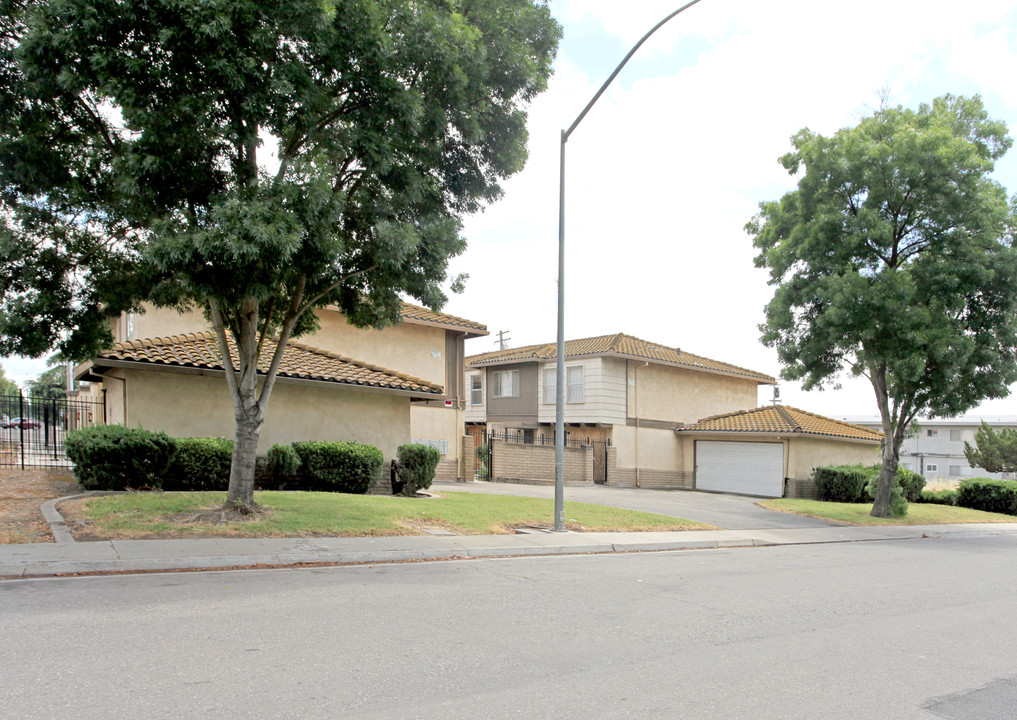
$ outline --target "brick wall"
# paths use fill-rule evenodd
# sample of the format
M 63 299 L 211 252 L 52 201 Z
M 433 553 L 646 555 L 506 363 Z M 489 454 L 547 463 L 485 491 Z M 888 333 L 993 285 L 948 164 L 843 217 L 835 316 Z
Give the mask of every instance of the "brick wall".
M 638 487 L 652 489 L 693 489 L 693 477 L 692 473 L 679 470 L 665 470 L 641 468 L 638 474 Z M 637 487 L 637 474 L 635 468 L 618 468 L 617 463 L 617 448 L 612 446 L 607 448 L 607 485 L 618 487 Z
M 466 482 L 472 482 L 474 478 L 476 439 L 473 435 L 468 434 L 462 438 L 462 451 L 460 455 L 462 459 L 461 472 L 460 480 Z
M 806 480 L 791 478 L 787 478 L 785 482 L 785 497 L 792 498 L 818 500 L 818 489 L 814 481 L 810 479 Z
M 555 447 L 551 445 L 531 445 L 493 440 L 493 480 L 499 482 L 516 482 L 532 484 L 555 484 Z M 567 486 L 593 485 L 593 448 L 589 446 L 565 447 L 564 481 Z

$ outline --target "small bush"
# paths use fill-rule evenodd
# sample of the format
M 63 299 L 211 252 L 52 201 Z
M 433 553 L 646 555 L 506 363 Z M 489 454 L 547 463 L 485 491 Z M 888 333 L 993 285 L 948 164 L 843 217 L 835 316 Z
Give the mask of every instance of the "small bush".
M 176 450 L 166 471 L 163 486 L 164 490 L 197 491 L 223 491 L 228 489 L 234 442 L 220 437 L 208 438 L 186 437 L 176 439 Z
M 950 489 L 936 490 L 923 490 L 917 501 L 921 503 L 949 505 L 957 505 L 957 491 Z
M 380 478 L 384 459 L 380 450 L 373 446 L 349 442 L 327 442 L 308 441 L 292 443 L 292 446 L 300 460 L 304 478 L 311 490 L 365 494 Z
M 291 479 L 297 474 L 301 466 L 300 458 L 292 445 L 284 444 L 274 444 L 269 449 L 267 456 L 267 472 L 272 479 L 280 482 Z
M 1017 515 L 1017 481 L 977 478 L 964 480 L 958 488 L 956 502 L 958 506 L 990 512 Z
M 859 503 L 868 501 L 865 493 L 868 476 L 864 467 L 860 466 L 835 466 L 831 467 L 818 467 L 814 469 L 813 478 L 817 487 L 818 497 L 820 501 L 835 502 Z
M 411 497 L 419 490 L 429 488 L 432 484 L 441 455 L 438 449 L 428 445 L 420 444 L 408 444 L 397 447 L 398 467 L 399 477 L 403 484 L 402 494 Z
M 908 502 L 918 502 L 926 482 L 924 477 L 906 468 L 898 466 L 896 473 L 896 487 L 900 487 L 902 498 Z M 866 484 L 866 497 L 868 501 L 874 501 L 876 494 L 881 467 L 877 464 L 864 468 L 869 479 Z
M 66 454 L 74 464 L 74 473 L 80 484 L 87 490 L 124 490 L 130 488 L 161 488 L 162 478 L 175 450 L 176 442 L 164 433 L 128 428 L 121 425 L 108 425 L 78 429 L 68 432 L 65 443 Z

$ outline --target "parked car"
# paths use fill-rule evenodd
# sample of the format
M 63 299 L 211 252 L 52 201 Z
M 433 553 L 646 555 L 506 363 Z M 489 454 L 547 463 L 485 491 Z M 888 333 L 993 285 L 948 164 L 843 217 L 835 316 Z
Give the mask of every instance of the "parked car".
M 41 424 L 37 421 L 27 418 L 14 417 L 16 418 L 5 419 L 0 425 L 4 429 L 16 428 L 27 429 L 35 429 L 41 427 Z

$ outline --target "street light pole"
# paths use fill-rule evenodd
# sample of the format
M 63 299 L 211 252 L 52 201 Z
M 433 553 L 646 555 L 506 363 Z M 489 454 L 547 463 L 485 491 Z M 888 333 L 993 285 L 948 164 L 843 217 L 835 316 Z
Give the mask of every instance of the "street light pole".
M 555 489 L 554 532 L 564 532 L 564 451 L 565 447 L 564 410 L 566 390 L 564 356 L 564 245 L 565 149 L 567 140 L 592 107 L 642 44 L 665 23 L 701 0 L 692 0 L 662 19 L 635 44 L 567 130 L 562 130 L 560 144 L 560 177 L 558 257 L 557 337 L 556 354 L 556 402 L 555 425 Z

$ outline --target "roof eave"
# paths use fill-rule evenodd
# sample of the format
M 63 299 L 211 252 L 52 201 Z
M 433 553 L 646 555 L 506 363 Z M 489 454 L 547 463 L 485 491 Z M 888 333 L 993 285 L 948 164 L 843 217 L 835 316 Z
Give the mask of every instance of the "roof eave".
M 214 377 L 225 377 L 224 370 L 215 368 L 169 364 L 144 361 L 133 361 L 108 358 L 97 358 L 90 363 L 89 374 L 95 377 L 97 381 L 101 381 L 103 372 L 99 368 L 113 369 L 118 368 Z M 445 392 L 441 389 L 429 391 L 384 387 L 332 380 L 326 380 L 285 375 L 278 375 L 276 382 L 284 384 L 301 384 L 319 387 L 341 387 L 349 389 L 384 393 L 388 394 L 430 399 L 442 399 Z M 259 375 L 265 374 L 259 371 Z

